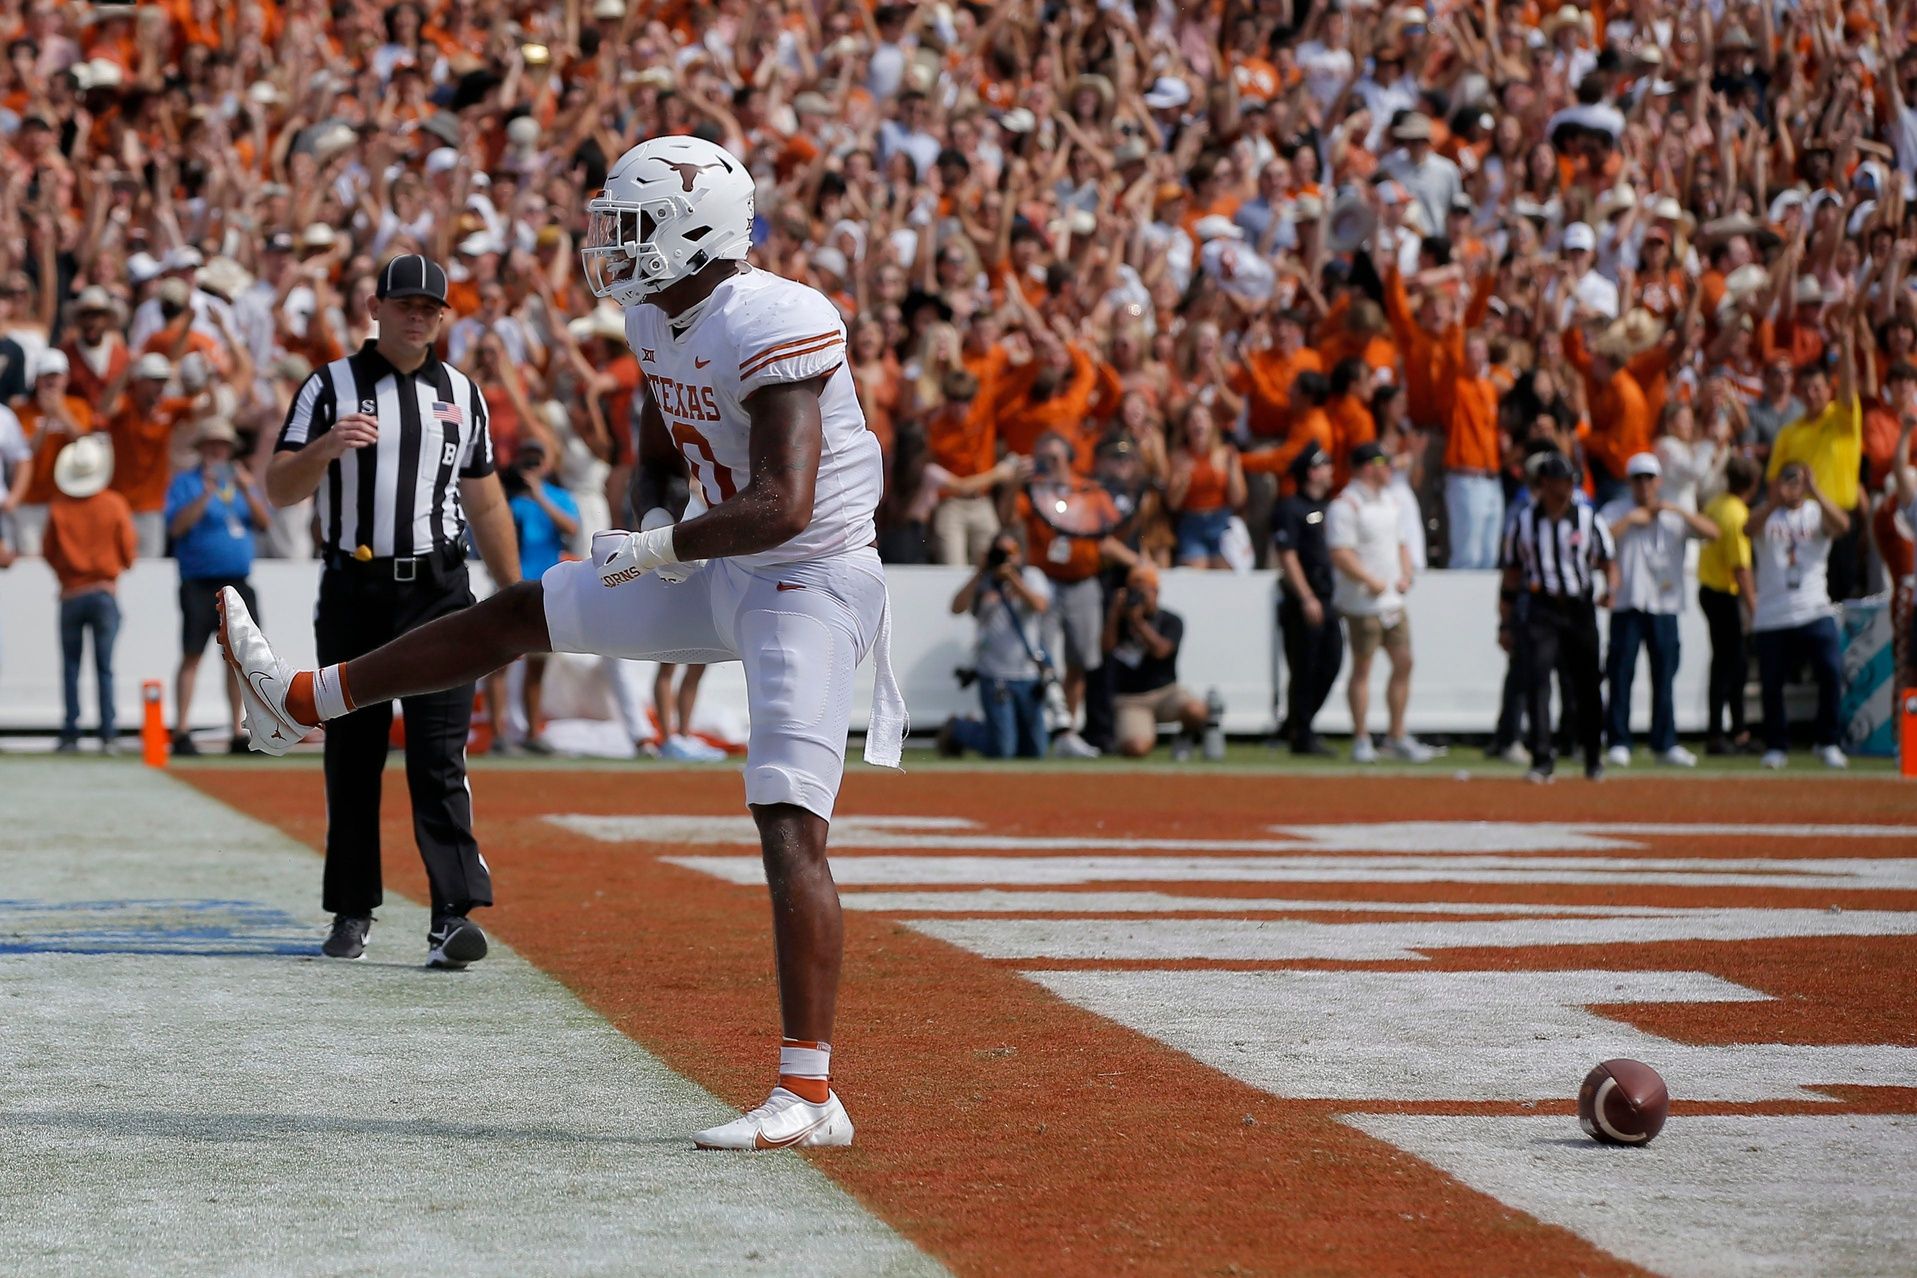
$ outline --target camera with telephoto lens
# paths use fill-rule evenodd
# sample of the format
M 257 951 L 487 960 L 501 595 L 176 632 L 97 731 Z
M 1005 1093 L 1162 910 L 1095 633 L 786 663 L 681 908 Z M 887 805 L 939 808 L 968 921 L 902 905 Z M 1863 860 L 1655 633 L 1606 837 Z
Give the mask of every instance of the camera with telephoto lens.
M 975 668 L 960 667 L 953 670 L 953 674 L 958 686 L 962 690 L 970 688 L 977 680 L 978 674 Z
M 989 550 L 985 560 L 985 566 L 988 570 L 995 571 L 1006 564 L 1009 559 L 1009 555 L 1004 545 L 995 543 Z

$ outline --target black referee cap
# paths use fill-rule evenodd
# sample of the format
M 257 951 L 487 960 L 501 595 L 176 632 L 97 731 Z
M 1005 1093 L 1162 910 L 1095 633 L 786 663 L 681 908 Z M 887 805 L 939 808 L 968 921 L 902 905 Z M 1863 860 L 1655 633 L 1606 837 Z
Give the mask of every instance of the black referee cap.
M 447 301 L 447 276 L 440 266 L 422 255 L 413 254 L 395 257 L 381 271 L 376 289 L 376 297 L 380 299 L 394 299 L 412 297 L 428 297 L 444 305 Z

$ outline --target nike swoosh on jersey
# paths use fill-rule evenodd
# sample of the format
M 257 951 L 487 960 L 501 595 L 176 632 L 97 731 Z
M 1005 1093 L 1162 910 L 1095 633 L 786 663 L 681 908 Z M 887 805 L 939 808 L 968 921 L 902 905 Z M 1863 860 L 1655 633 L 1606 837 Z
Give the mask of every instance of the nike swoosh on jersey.
M 712 362 L 708 359 L 694 358 L 695 368 L 702 369 Z
M 807 587 L 801 584 L 779 582 L 776 588 L 778 592 L 783 592 L 799 590 L 803 590 Z

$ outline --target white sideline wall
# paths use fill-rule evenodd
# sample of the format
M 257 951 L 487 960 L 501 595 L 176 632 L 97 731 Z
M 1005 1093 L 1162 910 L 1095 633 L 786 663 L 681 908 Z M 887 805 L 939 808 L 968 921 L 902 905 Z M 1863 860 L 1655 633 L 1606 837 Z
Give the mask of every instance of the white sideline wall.
M 1283 686 L 1281 648 L 1275 629 L 1276 574 L 1172 570 L 1163 574 L 1162 605 L 1183 615 L 1187 629 L 1179 663 L 1180 680 L 1201 695 L 1215 685 L 1227 703 L 1226 728 L 1233 733 L 1263 733 L 1273 728 L 1273 689 Z M 1411 731 L 1433 733 L 1490 732 L 1495 724 L 1506 658 L 1495 642 L 1497 575 L 1491 571 L 1426 573 L 1408 597 L 1416 664 L 1409 714 Z M 933 730 L 951 713 L 976 711 L 976 692 L 957 688 L 951 671 L 970 662 L 971 619 L 950 615 L 949 600 L 969 574 L 963 569 L 917 566 L 887 569 L 893 616 L 893 658 L 916 728 Z M 23 559 L 0 576 L 0 729 L 57 730 L 63 716 L 56 583 L 43 561 Z M 151 677 L 165 682 L 169 721 L 180 639 L 176 566 L 172 560 L 140 561 L 119 583 L 122 623 L 115 655 L 116 704 L 122 728 L 138 728 L 140 683 Z M 314 664 L 312 617 L 320 569 L 315 561 L 262 560 L 252 574 L 268 635 L 295 666 Z M 1701 612 L 1689 601 L 1681 622 L 1682 659 L 1676 684 L 1679 729 L 1701 731 L 1705 710 L 1708 640 Z M 209 644 L 191 714 L 194 726 L 212 728 L 225 722 L 225 706 L 215 645 Z M 700 691 L 709 704 L 743 709 L 744 688 L 737 664 L 713 670 Z M 1350 730 L 1342 677 L 1317 722 L 1321 730 L 1337 733 Z M 1385 660 L 1381 653 L 1373 665 L 1372 730 L 1383 731 Z M 1648 667 L 1642 663 L 1634 692 L 1634 729 L 1648 730 Z M 83 729 L 95 723 L 90 657 L 82 672 Z M 853 724 L 862 728 L 869 706 L 872 667 L 865 663 Z M 476 590 L 485 593 L 484 572 L 475 565 Z

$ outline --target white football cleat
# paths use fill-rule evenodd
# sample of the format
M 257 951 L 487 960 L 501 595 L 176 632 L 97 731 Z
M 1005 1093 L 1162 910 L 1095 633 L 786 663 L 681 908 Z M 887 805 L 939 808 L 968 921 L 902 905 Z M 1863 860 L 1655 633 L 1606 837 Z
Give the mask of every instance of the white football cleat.
M 782 1087 L 777 1087 L 763 1104 L 732 1121 L 692 1134 L 693 1147 L 704 1150 L 772 1150 L 794 1148 L 845 1147 L 853 1143 L 854 1127 L 836 1093 L 830 1091 L 826 1103 L 815 1104 Z
M 302 741 L 310 729 L 297 723 L 286 709 L 285 700 L 294 671 L 274 653 L 235 588 L 225 586 L 216 600 L 219 619 L 217 638 L 224 657 L 240 680 L 250 749 L 279 757 Z

